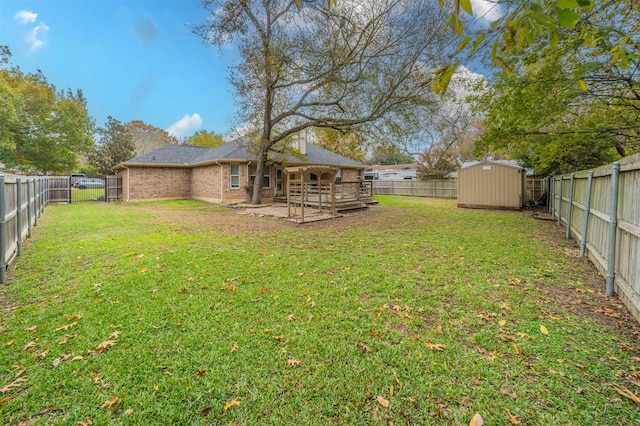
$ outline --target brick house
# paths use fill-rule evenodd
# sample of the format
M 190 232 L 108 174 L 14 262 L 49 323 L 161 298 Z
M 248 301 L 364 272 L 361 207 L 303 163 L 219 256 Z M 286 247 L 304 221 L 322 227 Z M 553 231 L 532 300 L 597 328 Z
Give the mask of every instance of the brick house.
M 131 159 L 118 165 L 113 169 L 122 177 L 123 201 L 130 201 L 178 199 L 195 199 L 219 203 L 242 202 L 246 200 L 245 186 L 255 178 L 256 156 L 249 153 L 241 138 L 215 148 L 194 147 L 171 144 Z M 362 181 L 365 165 L 309 143 L 299 143 L 299 153 L 284 155 L 279 161 L 271 161 L 263 177 L 262 200 L 268 202 L 285 196 L 286 184 L 286 175 L 283 171 L 284 167 L 297 166 L 330 166 L 337 169 L 336 181 Z

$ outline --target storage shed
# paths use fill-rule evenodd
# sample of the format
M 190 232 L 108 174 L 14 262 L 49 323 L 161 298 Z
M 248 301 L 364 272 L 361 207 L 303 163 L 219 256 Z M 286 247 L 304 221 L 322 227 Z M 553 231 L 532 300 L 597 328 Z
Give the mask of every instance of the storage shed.
M 458 207 L 469 208 L 503 209 L 520 210 L 525 204 L 525 188 L 526 170 L 511 161 L 481 161 L 471 163 L 458 171 Z

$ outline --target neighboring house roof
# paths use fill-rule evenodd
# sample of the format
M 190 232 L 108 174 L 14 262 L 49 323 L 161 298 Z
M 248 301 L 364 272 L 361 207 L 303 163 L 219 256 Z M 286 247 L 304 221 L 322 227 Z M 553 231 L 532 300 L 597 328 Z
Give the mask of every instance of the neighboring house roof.
M 131 166 L 177 166 L 188 167 L 204 165 L 222 161 L 226 162 L 241 161 L 256 161 L 256 156 L 249 153 L 241 138 L 213 148 L 192 147 L 172 144 L 133 158 L 115 167 L 115 170 Z M 339 167 L 366 167 L 363 163 L 347 158 L 312 144 L 306 144 L 306 155 L 287 155 L 287 163 L 292 164 L 314 164 L 329 165 Z
M 368 166 L 367 171 L 372 170 L 372 171 L 389 170 L 418 170 L 420 164 L 414 163 L 410 163 L 408 164 L 383 165 L 372 165 Z

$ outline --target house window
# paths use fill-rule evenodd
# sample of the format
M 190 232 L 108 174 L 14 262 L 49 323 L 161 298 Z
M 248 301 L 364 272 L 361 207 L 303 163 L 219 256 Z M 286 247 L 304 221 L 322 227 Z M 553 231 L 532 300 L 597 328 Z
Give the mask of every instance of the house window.
M 240 188 L 240 165 L 238 164 L 230 164 L 230 188 L 235 189 Z
M 337 182 L 341 182 L 342 180 L 342 169 L 340 168 L 338 168 L 335 177 L 335 181 Z
M 362 169 L 358 169 L 357 172 L 356 178 L 358 181 L 362 180 L 362 171 L 363 173 Z
M 270 172 L 270 167 L 266 166 L 264 167 L 263 180 L 263 188 L 270 188 L 270 183 L 271 179 Z M 255 182 L 255 178 L 257 167 L 258 166 L 253 164 L 249 166 L 250 180 L 251 183 Z

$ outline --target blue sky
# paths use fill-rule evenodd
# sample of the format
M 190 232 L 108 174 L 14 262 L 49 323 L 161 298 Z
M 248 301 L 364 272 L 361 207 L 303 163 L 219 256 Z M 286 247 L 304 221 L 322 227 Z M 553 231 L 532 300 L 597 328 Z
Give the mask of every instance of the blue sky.
M 187 137 L 200 128 L 224 134 L 230 130 L 234 110 L 233 91 L 227 81 L 228 69 L 237 59 L 237 53 L 231 49 L 221 52 L 212 47 L 204 46 L 199 38 L 191 32 L 192 26 L 206 21 L 207 13 L 198 0 L 2 0 L 0 4 L 0 44 L 9 46 L 12 53 L 11 63 L 26 72 L 35 72 L 39 69 L 57 89 L 82 89 L 87 100 L 89 113 L 102 126 L 109 115 L 123 122 L 138 120 L 173 132 L 178 136 Z
M 13 55 L 10 62 L 26 72 L 42 71 L 49 81 L 59 89 L 82 89 L 87 100 L 89 113 L 102 126 L 109 115 L 123 122 L 138 120 L 168 130 L 177 137 L 186 137 L 201 129 L 227 134 L 231 129 L 235 107 L 232 88 L 227 80 L 229 69 L 238 59 L 237 52 L 231 48 L 221 51 L 205 45 L 191 31 L 192 27 L 205 21 L 208 15 L 198 0 L 0 0 L 0 45 L 8 45 Z M 490 0 L 472 0 L 475 14 L 483 21 L 499 18 L 498 10 Z

